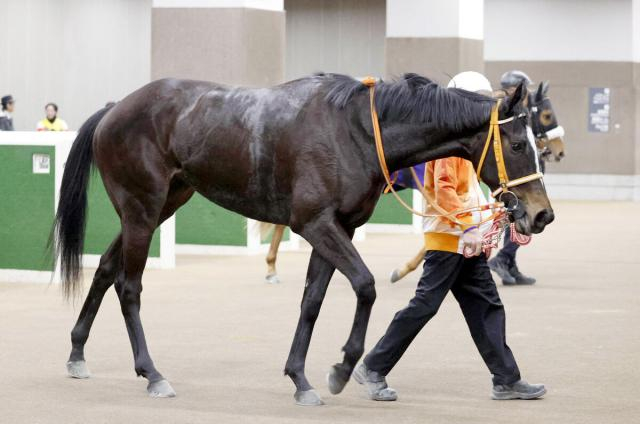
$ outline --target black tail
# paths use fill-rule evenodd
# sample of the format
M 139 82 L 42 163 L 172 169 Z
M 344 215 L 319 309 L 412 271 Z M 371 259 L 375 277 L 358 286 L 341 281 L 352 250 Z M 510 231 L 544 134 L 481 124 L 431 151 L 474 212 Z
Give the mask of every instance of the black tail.
M 58 207 L 52 234 L 55 241 L 55 258 L 61 260 L 61 267 L 62 285 L 64 293 L 67 298 L 79 292 L 79 275 L 83 248 L 86 223 L 87 197 L 87 189 L 93 157 L 93 139 L 96 127 L 111 107 L 105 107 L 90 117 L 81 127 L 70 151 L 64 170 L 61 186 Z

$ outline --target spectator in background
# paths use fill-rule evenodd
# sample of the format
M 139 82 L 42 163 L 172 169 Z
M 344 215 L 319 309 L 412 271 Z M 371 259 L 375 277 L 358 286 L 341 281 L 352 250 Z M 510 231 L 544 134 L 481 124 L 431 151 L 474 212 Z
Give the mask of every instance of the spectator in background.
M 58 106 L 54 103 L 48 103 L 45 107 L 46 117 L 37 123 L 37 131 L 67 131 L 68 127 L 66 122 L 57 116 L 58 110 Z
M 10 95 L 6 95 L 1 98 L 0 123 L 0 131 L 14 131 L 12 114 L 14 110 L 14 98 Z

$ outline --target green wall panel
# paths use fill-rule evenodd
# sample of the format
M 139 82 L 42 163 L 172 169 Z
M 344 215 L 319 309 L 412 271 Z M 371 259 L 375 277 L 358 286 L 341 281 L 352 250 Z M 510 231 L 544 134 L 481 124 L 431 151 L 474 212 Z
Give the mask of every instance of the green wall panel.
M 121 225 L 120 220 L 106 192 L 98 171 L 94 170 L 92 173 L 88 193 L 88 208 L 87 227 L 85 237 L 84 253 L 102 255 L 121 230 Z M 151 244 L 149 254 L 150 257 L 160 257 L 160 230 L 156 229 Z
M 31 270 L 53 270 L 53 261 L 46 253 L 46 247 L 54 217 L 55 161 L 55 148 L 51 146 L 25 146 L 1 145 L 0 153 L 0 268 Z M 48 154 L 50 158 L 50 174 L 34 174 L 32 158 L 34 153 Z
M 392 193 L 387 194 L 383 194 L 377 204 L 374 212 L 369 221 L 369 223 L 378 224 L 403 224 L 412 225 L 412 214 L 408 211 L 400 204 Z M 413 190 L 409 189 L 405 189 L 397 193 L 407 204 L 411 206 L 413 201 Z
M 181 244 L 212 245 L 247 246 L 247 218 L 225 209 L 211 202 L 200 194 L 196 193 L 189 202 L 176 212 L 176 243 Z

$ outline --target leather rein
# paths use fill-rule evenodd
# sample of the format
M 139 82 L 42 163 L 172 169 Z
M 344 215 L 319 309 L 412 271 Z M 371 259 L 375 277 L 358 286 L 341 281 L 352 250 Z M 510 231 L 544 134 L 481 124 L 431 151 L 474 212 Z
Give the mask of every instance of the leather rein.
M 445 210 L 435 202 L 427 192 L 420 181 L 412 166 L 410 170 L 415 183 L 427 203 L 435 210 L 438 214 L 428 214 L 415 210 L 404 201 L 394 189 L 389 170 L 386 162 L 378 116 L 375 106 L 375 88 L 376 80 L 372 77 L 367 77 L 361 82 L 369 88 L 371 117 L 378 160 L 386 183 L 385 191 L 390 191 L 404 208 L 416 215 L 424 217 L 443 217 L 459 225 L 478 225 L 492 220 L 505 211 L 505 204 L 500 201 L 484 205 L 455 210 L 450 212 Z M 498 119 L 500 100 L 491 108 L 490 127 L 476 173 L 479 178 L 490 145 L 492 144 L 498 172 L 500 187 L 491 194 L 499 200 L 504 194 L 509 193 L 518 200 L 517 196 L 509 190 L 510 188 L 543 178 L 543 174 L 539 172 L 515 179 L 510 181 L 507 173 L 502 148 L 500 131 L 499 126 L 512 121 L 517 117 L 513 116 L 502 120 Z M 474 223 L 459 221 L 458 216 L 472 212 L 484 211 L 491 210 L 493 215 Z

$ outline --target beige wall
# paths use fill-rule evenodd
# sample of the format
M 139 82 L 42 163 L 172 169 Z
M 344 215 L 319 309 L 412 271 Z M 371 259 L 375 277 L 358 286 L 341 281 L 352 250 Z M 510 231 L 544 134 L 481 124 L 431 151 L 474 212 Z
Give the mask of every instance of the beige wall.
M 483 41 L 456 37 L 452 38 L 393 38 L 386 38 L 386 68 L 385 75 L 390 76 L 397 76 L 407 72 L 415 72 L 428 77 L 438 82 L 445 84 L 449 81 L 450 77 L 462 71 L 474 70 L 480 72 L 484 72 L 483 47 Z
M 512 69 L 522 69 L 536 82 L 547 80 L 551 83 L 549 94 L 560 122 L 565 128 L 566 157 L 559 163 L 550 164 L 547 171 L 552 173 L 613 174 L 635 174 L 637 165 L 636 152 L 636 103 L 637 91 L 634 87 L 634 65 L 630 62 L 495 62 L 487 61 L 486 72 L 493 84 L 499 84 L 500 75 L 505 71 Z M 611 102 L 610 131 L 606 133 L 596 133 L 588 132 L 588 87 L 611 87 Z
M 152 59 L 151 70 L 152 78 L 172 77 L 207 80 L 233 85 L 266 86 L 281 83 L 284 79 L 285 21 L 284 12 L 242 8 L 154 8 L 152 16 Z
M 286 42 L 286 79 L 293 79 L 319 71 L 345 73 L 355 76 L 382 76 L 384 72 L 385 24 L 385 0 L 285 0 L 287 41 Z
M 2 0 L 0 16 L 0 95 L 13 94 L 17 101 L 14 122 L 17 130 L 35 130 L 36 122 L 44 117 L 43 106 L 51 100 L 59 105 L 61 117 L 67 121 L 72 129 L 77 129 L 87 117 L 110 100 L 117 100 L 149 81 L 150 73 L 150 48 L 151 0 Z

